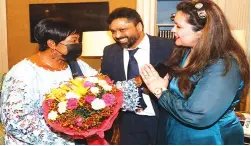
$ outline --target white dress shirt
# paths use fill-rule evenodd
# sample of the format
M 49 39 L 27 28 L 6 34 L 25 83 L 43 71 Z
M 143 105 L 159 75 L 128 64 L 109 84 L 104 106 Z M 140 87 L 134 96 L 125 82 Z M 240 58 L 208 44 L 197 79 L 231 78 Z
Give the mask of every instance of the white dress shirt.
M 143 40 L 141 42 L 136 48 L 139 48 L 137 52 L 134 55 L 134 56 L 137 61 L 139 67 L 139 71 L 143 65 L 151 63 L 150 62 L 150 43 L 149 38 L 145 33 Z M 147 107 L 145 110 L 138 112 L 135 113 L 139 115 L 155 116 L 155 113 L 150 99 L 149 95 L 143 93 L 143 98 L 147 106 Z M 127 79 L 127 73 L 129 58 L 129 54 L 128 50 L 130 50 L 131 49 L 124 48 L 123 53 L 124 60 L 124 65 L 125 75 Z

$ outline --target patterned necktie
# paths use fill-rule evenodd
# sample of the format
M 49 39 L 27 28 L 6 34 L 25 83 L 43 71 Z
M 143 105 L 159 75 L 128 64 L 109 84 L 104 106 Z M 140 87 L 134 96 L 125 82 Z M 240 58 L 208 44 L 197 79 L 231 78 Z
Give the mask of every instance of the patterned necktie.
M 128 64 L 127 77 L 128 80 L 136 77 L 139 76 L 139 70 L 137 61 L 134 56 L 134 55 L 137 51 L 140 48 L 137 48 L 133 50 L 128 50 L 129 52 L 129 60 Z M 139 87 L 138 90 L 140 99 L 139 97 L 139 104 L 143 110 L 147 107 L 147 106 L 143 99 L 142 91 Z

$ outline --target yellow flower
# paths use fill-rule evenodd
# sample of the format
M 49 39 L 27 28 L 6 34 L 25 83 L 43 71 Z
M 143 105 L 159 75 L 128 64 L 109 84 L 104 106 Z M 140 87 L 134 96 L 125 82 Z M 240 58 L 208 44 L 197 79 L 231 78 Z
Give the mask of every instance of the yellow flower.
M 84 82 L 84 80 L 80 78 L 76 78 L 77 79 L 73 80 L 74 79 L 70 80 L 70 83 L 72 83 L 72 91 L 76 94 L 80 96 L 80 97 L 86 95 L 86 94 L 88 90 L 88 88 L 86 88 L 83 86 Z
M 75 80 L 73 79 L 70 80 L 70 83 L 74 84 L 72 85 L 78 87 L 82 87 L 83 85 L 83 80 L 80 78 L 76 78 Z
M 46 95 L 48 96 L 45 98 L 50 99 L 54 99 L 60 102 L 61 101 L 65 101 L 66 99 L 65 94 L 68 92 L 64 90 L 59 88 L 52 88 L 51 91 L 51 93 Z
M 60 87 L 62 90 L 69 91 L 72 89 L 64 84 L 63 83 Z

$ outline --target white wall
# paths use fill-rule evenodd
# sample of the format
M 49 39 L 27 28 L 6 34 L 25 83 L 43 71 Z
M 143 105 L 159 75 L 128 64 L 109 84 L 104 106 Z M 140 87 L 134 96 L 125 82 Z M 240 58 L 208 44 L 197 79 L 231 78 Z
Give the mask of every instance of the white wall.
M 136 7 L 137 12 L 139 13 L 142 18 L 142 20 L 144 24 L 144 32 L 150 35 L 155 35 L 157 30 L 156 23 L 157 18 L 156 20 L 157 15 L 156 14 L 157 0 L 137 0 Z

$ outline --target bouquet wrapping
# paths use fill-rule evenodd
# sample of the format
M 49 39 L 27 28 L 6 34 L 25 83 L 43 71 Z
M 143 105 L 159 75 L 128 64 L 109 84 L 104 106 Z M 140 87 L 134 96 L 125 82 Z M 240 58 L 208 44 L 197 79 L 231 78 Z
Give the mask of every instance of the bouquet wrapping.
M 50 93 L 45 95 L 46 98 L 43 103 L 43 113 L 47 124 L 51 127 L 56 131 L 64 133 L 70 136 L 75 139 L 81 139 L 86 138 L 88 144 L 108 144 L 104 138 L 104 131 L 105 131 L 111 128 L 113 122 L 117 116 L 119 111 L 122 106 L 123 98 L 122 100 L 123 95 L 122 91 L 117 88 L 113 83 L 108 76 L 100 74 L 90 77 L 79 77 L 66 82 L 61 83 L 58 88 L 53 88 Z

